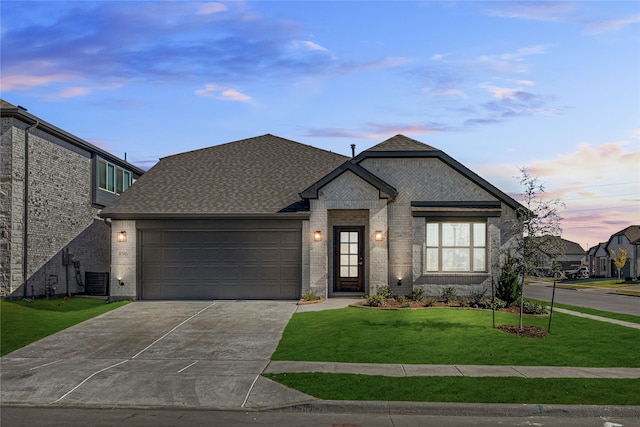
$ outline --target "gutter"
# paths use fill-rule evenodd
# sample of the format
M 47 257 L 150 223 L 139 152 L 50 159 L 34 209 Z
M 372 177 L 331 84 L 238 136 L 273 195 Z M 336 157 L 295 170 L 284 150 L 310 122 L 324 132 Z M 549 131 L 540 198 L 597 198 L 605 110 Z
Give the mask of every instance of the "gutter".
M 25 164 L 24 169 L 24 175 L 23 194 L 24 200 L 23 205 L 24 209 L 23 230 L 23 294 L 24 298 L 27 298 L 28 264 L 28 241 L 29 207 L 29 130 L 36 128 L 40 125 L 40 121 L 36 119 L 34 124 L 30 125 L 25 129 L 24 144 L 24 159 Z

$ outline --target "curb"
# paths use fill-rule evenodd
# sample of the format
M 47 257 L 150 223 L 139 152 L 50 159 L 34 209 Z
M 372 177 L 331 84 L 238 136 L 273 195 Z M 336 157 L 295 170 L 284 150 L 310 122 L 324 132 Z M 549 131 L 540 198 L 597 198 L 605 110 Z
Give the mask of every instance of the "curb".
M 598 405 L 568 405 L 475 403 L 465 404 L 459 403 L 376 401 L 342 401 L 320 400 L 307 403 L 260 409 L 261 411 L 270 412 L 332 413 L 359 413 L 401 415 L 463 416 L 490 417 L 535 417 L 592 418 L 611 417 L 629 419 L 640 419 L 640 406 Z

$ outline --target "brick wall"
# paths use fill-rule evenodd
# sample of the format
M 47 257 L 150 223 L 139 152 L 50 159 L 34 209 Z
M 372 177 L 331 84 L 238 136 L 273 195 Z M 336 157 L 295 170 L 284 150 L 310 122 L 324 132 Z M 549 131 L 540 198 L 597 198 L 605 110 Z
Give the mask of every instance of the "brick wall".
M 368 158 L 359 164 L 398 190 L 398 196 L 388 207 L 389 247 L 389 283 L 395 284 L 402 278 L 402 286 L 392 285 L 392 292 L 399 294 L 409 294 L 414 286 L 423 287 L 428 294 L 438 295 L 444 287 L 456 286 L 459 294 L 467 294 L 474 290 L 491 287 L 491 273 L 473 274 L 443 274 L 423 275 L 423 267 L 425 228 L 425 218 L 412 217 L 410 201 L 496 201 L 495 197 L 461 174 L 437 158 Z M 509 233 L 509 221 L 515 217 L 515 212 L 504 204 L 501 218 L 487 218 L 488 241 L 487 260 L 488 265 L 497 265 L 500 249 L 507 244 Z
M 135 300 L 137 293 L 136 244 L 137 246 L 136 222 L 128 220 L 113 220 L 111 230 L 111 269 L 110 296 L 112 300 L 117 300 L 128 299 Z M 127 242 L 117 242 L 117 234 L 122 231 L 126 232 Z
M 29 136 L 29 180 L 27 266 L 27 296 L 43 296 L 49 287 L 56 294 L 84 292 L 84 275 L 86 271 L 109 272 L 109 226 L 97 217 L 98 209 L 92 206 L 91 196 L 92 174 L 91 154 L 39 129 L 31 129 Z M 0 270 L 2 281 L 0 292 L 3 296 L 23 297 L 23 244 L 24 216 L 25 134 L 26 124 L 14 118 L 6 117 L 2 119 L 1 165 L 2 205 L 0 212 L 0 225 L 2 252 Z M 63 252 L 68 251 L 79 265 L 63 266 Z
M 368 261 L 366 265 L 365 293 L 375 293 L 377 288 L 387 284 L 387 249 L 386 242 L 374 242 L 373 233 L 377 230 L 383 231 L 386 240 L 387 230 L 387 200 L 379 198 L 379 191 L 375 188 L 351 172 L 345 172 L 320 190 L 318 198 L 310 201 L 311 211 L 309 224 L 310 234 L 310 247 L 309 286 L 316 294 L 324 296 L 332 293 L 333 286 L 333 280 L 331 276 L 333 263 L 333 249 L 332 242 L 333 225 L 346 225 L 365 226 L 366 257 Z M 323 238 L 320 242 L 313 241 L 312 233 L 317 230 L 322 232 Z M 303 284 L 303 293 L 305 289 Z

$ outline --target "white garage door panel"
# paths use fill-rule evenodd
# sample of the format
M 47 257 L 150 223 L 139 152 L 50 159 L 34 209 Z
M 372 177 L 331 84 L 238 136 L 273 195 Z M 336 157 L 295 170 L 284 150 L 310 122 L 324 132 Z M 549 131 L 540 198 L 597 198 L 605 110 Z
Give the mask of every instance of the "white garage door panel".
M 251 231 L 245 230 L 210 231 L 142 230 L 141 255 L 142 299 L 296 299 L 300 297 L 301 263 L 301 232 L 289 230 L 275 231 Z

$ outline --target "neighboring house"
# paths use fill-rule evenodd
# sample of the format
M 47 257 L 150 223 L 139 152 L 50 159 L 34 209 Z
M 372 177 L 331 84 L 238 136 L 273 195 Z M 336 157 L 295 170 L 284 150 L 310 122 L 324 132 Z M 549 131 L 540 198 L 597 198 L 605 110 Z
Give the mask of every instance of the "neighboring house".
M 556 261 L 559 271 L 563 271 L 575 268 L 587 264 L 587 255 L 584 249 L 578 243 L 567 240 L 557 236 L 546 235 L 538 238 L 537 247 L 541 249 L 535 264 L 541 267 L 552 268 L 552 262 Z M 555 260 L 553 258 L 553 253 L 559 254 Z
M 609 239 L 606 245 L 606 251 L 608 255 L 609 265 L 609 272 L 608 277 L 618 277 L 618 272 L 610 253 L 614 250 L 618 254 L 618 249 L 623 247 L 627 252 L 627 262 L 620 273 L 620 277 L 638 277 L 638 272 L 640 268 L 640 255 L 638 252 L 638 244 L 640 240 L 640 225 L 632 225 L 612 235 Z
M 460 295 L 482 288 L 490 289 L 501 251 L 510 244 L 512 225 L 522 205 L 438 149 L 399 134 L 351 158 L 271 135 L 264 135 L 163 158 L 130 189 L 100 214 L 112 220 L 111 298 L 156 299 L 298 299 L 308 290 L 325 297 L 370 294 L 389 284 L 394 294 L 409 294 L 415 286 L 424 288 L 429 294 L 439 294 L 444 287 L 455 286 Z
M 606 242 L 602 242 L 590 248 L 588 252 L 588 266 L 590 271 L 590 275 L 596 277 L 609 277 L 609 270 L 608 266 L 609 262 L 609 254 L 606 249 Z
M 97 215 L 102 208 L 112 202 L 144 172 L 140 169 L 60 129 L 29 113 L 25 109 L 1 100 L 0 185 L 0 297 L 24 297 L 91 292 L 104 293 L 108 289 L 104 283 L 110 271 L 110 226 Z

